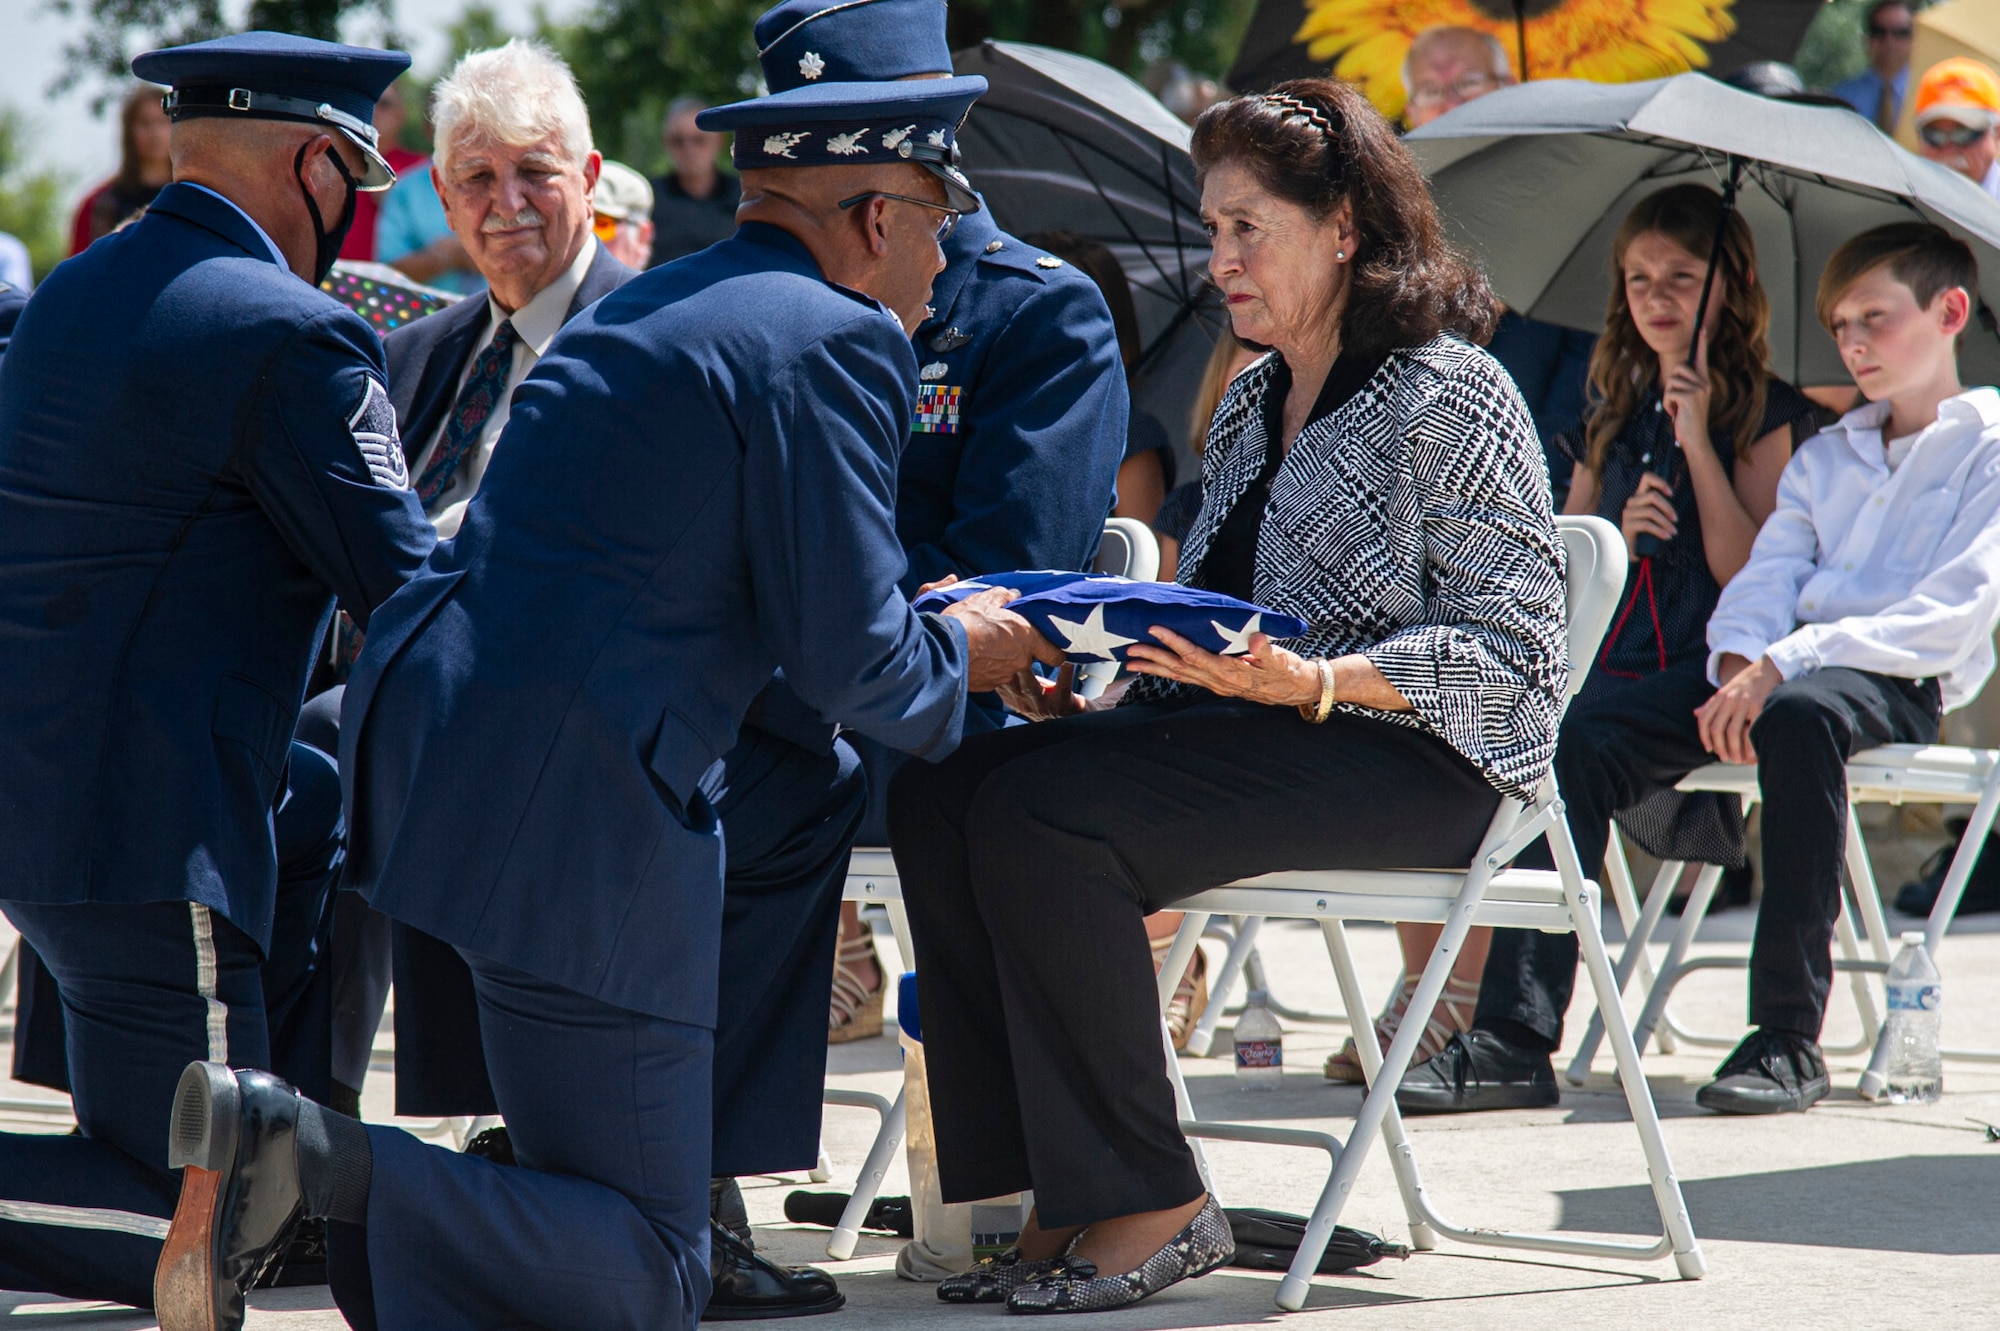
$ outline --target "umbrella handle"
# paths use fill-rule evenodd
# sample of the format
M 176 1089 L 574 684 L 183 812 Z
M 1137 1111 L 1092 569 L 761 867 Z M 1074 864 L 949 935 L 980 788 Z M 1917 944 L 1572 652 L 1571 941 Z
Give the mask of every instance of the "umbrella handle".
M 1688 363 L 1692 368 L 1699 354 L 1700 337 L 1705 324 L 1713 280 L 1720 263 L 1730 216 L 1735 211 L 1740 182 L 1746 163 L 1744 158 L 1731 153 L 1730 172 L 1723 190 L 1722 207 L 1715 233 L 1703 287 L 1694 323 Z

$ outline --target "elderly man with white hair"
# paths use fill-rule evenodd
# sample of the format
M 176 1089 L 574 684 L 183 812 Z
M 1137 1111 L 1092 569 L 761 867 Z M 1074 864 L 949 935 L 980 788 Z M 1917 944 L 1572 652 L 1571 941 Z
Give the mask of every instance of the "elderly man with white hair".
M 501 48 L 468 54 L 433 88 L 432 107 L 436 146 L 429 177 L 449 223 L 487 286 L 486 292 L 397 329 L 384 340 L 390 394 L 411 483 L 442 538 L 455 534 L 509 416 L 509 399 L 564 323 L 634 275 L 593 238 L 593 198 L 601 170 L 584 102 L 566 64 L 545 46 L 516 39 Z M 356 1114 L 391 974 L 390 925 L 351 894 L 342 894 L 335 920 L 334 1106 Z M 398 1101 L 406 1106 L 428 1103 L 427 1069 L 448 1080 L 458 1062 L 479 1069 L 478 1038 L 465 1050 L 455 1037 L 463 1022 L 433 1023 L 425 1006 L 431 962 L 420 940 L 399 989 L 398 1025 L 412 1034 Z M 332 752 L 343 691 L 337 687 L 307 703 L 301 733 Z M 434 1058 L 420 1040 L 433 1028 L 453 1034 Z M 455 968 L 458 959 L 446 949 L 441 965 Z M 351 638 L 344 643 L 350 658 L 360 644 Z

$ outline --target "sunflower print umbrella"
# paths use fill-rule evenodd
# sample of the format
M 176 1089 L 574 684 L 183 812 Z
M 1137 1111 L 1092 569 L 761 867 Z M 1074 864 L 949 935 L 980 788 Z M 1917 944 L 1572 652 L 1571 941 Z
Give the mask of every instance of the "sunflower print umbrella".
M 1442 25 L 1465 26 L 1492 34 L 1508 52 L 1517 77 L 1522 77 L 1520 50 L 1525 45 L 1530 77 L 1625 82 L 1669 76 L 1709 65 L 1709 48 L 1736 33 L 1735 0 L 1526 0 L 1519 23 L 1512 0 L 1305 0 L 1304 19 L 1292 38 L 1313 62 L 1360 86 L 1385 117 L 1400 116 L 1406 99 L 1400 70 L 1413 38 L 1423 30 Z

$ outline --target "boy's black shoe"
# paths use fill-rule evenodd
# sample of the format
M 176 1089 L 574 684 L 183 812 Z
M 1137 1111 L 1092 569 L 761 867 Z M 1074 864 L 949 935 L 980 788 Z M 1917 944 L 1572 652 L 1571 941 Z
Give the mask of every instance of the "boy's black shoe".
M 1518 1047 L 1485 1030 L 1454 1034 L 1442 1051 L 1408 1070 L 1395 1095 L 1397 1106 L 1405 1114 L 1422 1115 L 1555 1106 L 1560 1098 L 1549 1052 Z
M 1803 1111 L 1827 1096 L 1831 1085 L 1818 1043 L 1795 1033 L 1760 1028 L 1752 1032 L 1717 1070 L 1717 1079 L 1696 1093 L 1699 1106 L 1721 1113 L 1745 1115 Z

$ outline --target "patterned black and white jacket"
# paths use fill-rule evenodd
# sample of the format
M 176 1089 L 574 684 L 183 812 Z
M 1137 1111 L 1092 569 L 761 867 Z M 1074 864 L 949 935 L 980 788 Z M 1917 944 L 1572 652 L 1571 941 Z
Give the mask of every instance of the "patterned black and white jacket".
M 1275 479 L 1255 555 L 1255 600 L 1310 623 L 1309 633 L 1282 645 L 1309 658 L 1364 653 L 1412 704 L 1414 712 L 1394 715 L 1342 704 L 1340 709 L 1408 724 L 1434 734 L 1465 756 L 1503 793 L 1524 798 L 1550 769 L 1566 676 L 1564 555 L 1553 521 L 1546 465 L 1530 415 L 1508 374 L 1484 351 L 1450 334 L 1394 352 L 1350 401 L 1302 429 Z M 1279 365 L 1271 354 L 1240 374 L 1217 408 L 1204 457 L 1202 506 L 1183 548 L 1179 578 L 1186 583 L 1196 574 L 1223 520 L 1257 475 L 1267 455 L 1264 402 Z M 1133 700 L 1181 695 L 1193 687 L 1141 676 L 1126 695 Z

